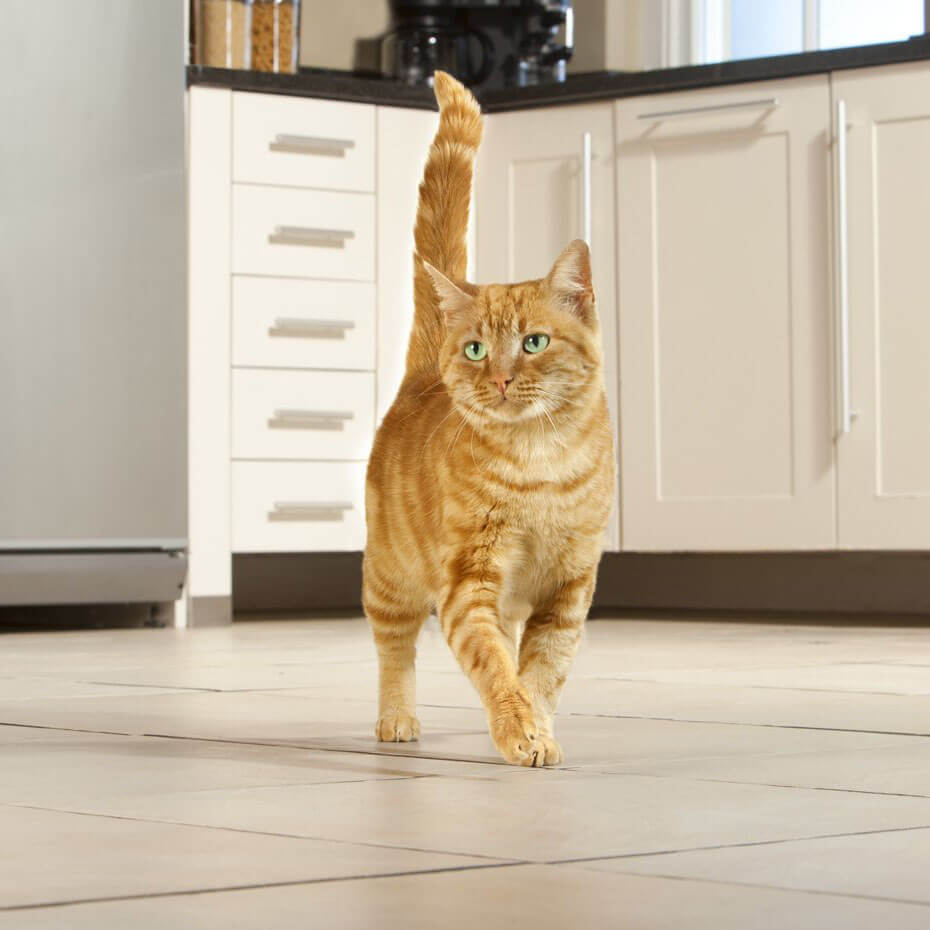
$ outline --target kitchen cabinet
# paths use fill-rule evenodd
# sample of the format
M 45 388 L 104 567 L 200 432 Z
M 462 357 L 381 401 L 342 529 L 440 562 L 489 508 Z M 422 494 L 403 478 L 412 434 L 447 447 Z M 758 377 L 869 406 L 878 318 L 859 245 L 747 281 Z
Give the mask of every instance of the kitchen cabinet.
M 832 548 L 836 543 L 832 384 L 830 214 L 830 89 L 828 75 L 623 100 L 616 102 L 618 241 L 622 522 L 623 548 L 630 550 L 794 550 Z
M 418 186 L 437 120 L 435 112 L 193 87 L 189 94 L 190 276 L 189 360 L 190 620 L 229 618 L 233 553 L 359 551 L 364 548 L 364 472 L 375 426 L 391 403 L 402 378 L 412 318 L 413 232 Z M 469 228 L 469 254 L 474 255 L 474 224 Z
M 845 170 L 838 172 L 838 216 L 838 222 L 845 222 L 847 256 L 839 255 L 838 276 L 845 276 L 848 319 L 847 338 L 838 325 L 838 522 L 841 548 L 895 549 L 930 549 L 930 300 L 928 296 L 927 267 L 930 243 L 930 64 L 919 64 L 838 73 L 833 76 L 834 130 L 845 137 Z M 848 359 L 848 392 L 842 391 L 843 355 Z M 844 417 L 844 402 L 851 414 Z
M 603 338 L 606 387 L 618 443 L 619 497 L 604 544 L 612 550 L 643 551 L 758 551 L 930 549 L 930 324 L 924 267 L 930 247 L 930 62 L 488 115 L 478 161 L 469 232 L 469 279 L 481 283 L 541 277 L 571 238 L 590 241 Z M 232 553 L 359 551 L 364 547 L 364 466 L 371 437 L 401 383 L 413 311 L 412 264 L 416 191 L 436 124 L 436 112 L 193 87 L 189 107 L 189 515 L 191 616 L 230 600 Z
M 479 283 L 510 282 L 543 277 L 564 247 L 575 238 L 586 238 L 591 246 L 595 288 L 604 349 L 604 365 L 608 399 L 617 434 L 617 388 L 615 240 L 613 111 L 610 103 L 498 113 L 488 118 L 476 173 L 477 224 L 477 269 Z M 607 550 L 618 549 L 619 516 L 615 505 L 605 543 Z
M 197 87 L 190 90 L 189 169 L 190 316 L 189 357 L 190 620 L 229 618 L 233 552 L 358 550 L 364 546 L 364 468 L 375 425 L 377 300 L 376 266 L 377 248 L 376 157 L 376 108 L 372 105 L 301 99 Z

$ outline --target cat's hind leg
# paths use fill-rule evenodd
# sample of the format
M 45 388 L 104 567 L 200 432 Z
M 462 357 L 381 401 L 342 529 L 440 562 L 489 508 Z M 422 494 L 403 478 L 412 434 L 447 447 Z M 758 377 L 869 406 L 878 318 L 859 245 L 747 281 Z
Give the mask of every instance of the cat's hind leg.
M 538 728 L 536 757 L 531 764 L 538 766 L 559 764 L 563 758 L 562 750 L 553 733 L 553 717 L 578 645 L 593 594 L 596 568 L 575 578 L 562 582 L 551 597 L 537 608 L 527 620 L 521 640 L 519 658 L 519 676 L 531 699 Z
M 366 565 L 363 587 L 363 606 L 372 630 L 379 661 L 379 710 L 375 730 L 376 739 L 386 742 L 404 742 L 417 740 L 421 731 L 416 712 L 415 666 L 417 636 L 429 613 L 428 605 L 413 605 L 398 598 L 377 574 Z

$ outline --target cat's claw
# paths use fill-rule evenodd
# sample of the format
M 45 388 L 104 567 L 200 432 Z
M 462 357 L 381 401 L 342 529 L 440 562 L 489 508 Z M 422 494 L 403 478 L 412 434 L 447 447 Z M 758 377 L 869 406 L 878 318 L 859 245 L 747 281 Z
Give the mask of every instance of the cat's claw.
M 377 722 L 375 728 L 375 735 L 379 742 L 402 742 L 417 741 L 420 734 L 420 725 L 418 720 L 414 715 L 398 713 L 392 713 L 383 715 Z
M 537 729 L 529 700 L 523 695 L 517 692 L 491 720 L 491 736 L 499 752 L 508 763 L 519 765 L 532 764 L 531 760 L 537 752 Z
M 563 760 L 563 754 L 560 744 L 551 736 L 539 733 L 536 738 L 533 752 L 529 758 L 523 760 L 521 764 L 530 767 L 539 767 L 557 765 Z

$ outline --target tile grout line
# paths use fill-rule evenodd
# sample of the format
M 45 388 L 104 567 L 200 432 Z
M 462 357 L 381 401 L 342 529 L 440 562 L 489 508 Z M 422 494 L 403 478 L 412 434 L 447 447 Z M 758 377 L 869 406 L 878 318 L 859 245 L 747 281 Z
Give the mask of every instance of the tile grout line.
M 623 714 L 568 712 L 564 716 L 597 719 L 627 719 L 660 721 L 693 724 L 701 724 L 727 726 L 740 726 L 776 729 L 806 730 L 820 732 L 858 733 L 872 735 L 899 736 L 925 738 L 930 737 L 930 732 L 923 732 L 863 729 L 847 727 L 831 727 L 796 724 L 785 724 L 716 720 L 708 720 L 635 714 Z
M 836 833 L 722 844 L 661 850 L 650 852 L 640 852 L 546 860 L 541 864 L 558 865 L 581 864 L 589 862 L 635 859 L 643 859 L 700 852 L 771 846 L 792 843 L 802 843 L 820 840 L 910 832 L 930 829 L 930 824 L 904 827 L 893 827 L 870 830 Z
M 112 731 L 38 724 L 14 723 L 0 720 L 0 726 L 17 727 L 27 729 L 48 730 L 53 732 L 109 735 L 130 738 L 144 738 L 211 743 L 234 746 L 257 747 L 284 749 L 306 752 L 311 751 L 358 755 L 372 755 L 381 758 L 416 759 L 423 761 L 455 762 L 488 765 L 498 765 L 504 768 L 510 768 L 505 762 L 492 759 L 477 759 L 464 757 L 415 755 L 411 753 L 389 752 L 382 750 L 323 746 L 318 743 L 311 743 L 296 745 L 286 742 L 272 742 L 201 736 L 147 732 Z M 457 731 L 457 735 L 467 735 L 484 734 L 483 730 Z
M 220 893 L 278 888 L 375 879 L 397 878 L 411 876 L 427 876 L 438 874 L 514 867 L 533 864 L 525 861 L 507 861 L 485 864 L 454 866 L 405 872 L 389 872 L 337 877 L 297 880 L 193 889 L 77 899 L 9 906 L 0 906 L 0 913 L 126 901 L 173 897 L 180 897 Z
M 634 775 L 640 777 L 671 779 L 694 782 L 775 788 L 791 790 L 818 791 L 857 794 L 880 797 L 893 797 L 923 799 L 930 799 L 930 794 L 917 794 L 901 792 L 881 791 L 871 791 L 863 789 L 836 787 L 816 785 L 798 785 L 704 777 L 696 777 L 692 775 L 685 775 L 631 771 L 622 773 L 610 772 L 596 772 L 601 775 Z M 583 773 L 584 770 L 570 769 L 572 771 Z M 880 751 L 876 749 L 866 751 Z
M 212 824 L 200 824 L 174 820 L 167 820 L 93 811 L 85 811 L 31 804 L 19 804 L 12 802 L 0 802 L 0 807 L 11 807 L 17 809 L 31 810 L 135 823 L 174 826 L 200 830 L 210 830 L 249 835 L 310 841 L 371 848 L 422 853 L 434 855 L 445 855 L 490 860 L 495 864 L 525 864 L 530 860 L 520 860 L 509 857 L 499 857 L 478 853 L 472 853 L 378 843 L 321 836 L 283 833 Z M 415 778 L 431 778 L 437 776 L 423 775 Z
M 852 892 L 832 891 L 826 889 L 804 888 L 739 881 L 732 879 L 717 879 L 702 877 L 616 870 L 602 872 L 593 869 L 601 874 L 617 874 L 642 878 L 655 878 L 676 881 L 691 881 L 709 884 L 750 888 L 760 890 L 771 890 L 838 898 L 844 898 L 930 907 L 930 901 L 916 899 L 898 898 Z

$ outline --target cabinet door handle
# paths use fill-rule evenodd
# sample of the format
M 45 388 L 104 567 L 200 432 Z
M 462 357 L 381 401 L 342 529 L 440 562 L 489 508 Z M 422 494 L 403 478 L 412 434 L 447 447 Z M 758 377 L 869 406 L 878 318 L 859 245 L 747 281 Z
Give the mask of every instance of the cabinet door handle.
M 267 512 L 267 519 L 271 522 L 343 522 L 346 512 L 353 510 L 354 504 L 346 502 L 279 501 L 275 501 L 273 505 L 273 509 Z
M 355 235 L 354 231 L 346 230 L 314 228 L 291 226 L 276 226 L 274 232 L 269 235 L 268 239 L 269 243 L 277 245 L 288 245 L 331 248 L 344 248 L 347 240 L 353 239 Z
M 355 142 L 350 140 L 287 134 L 278 134 L 269 144 L 269 149 L 274 152 L 313 155 L 320 155 L 330 157 L 345 157 L 348 150 L 355 147 Z
M 836 222 L 835 244 L 837 309 L 836 339 L 837 347 L 837 375 L 839 382 L 837 387 L 839 431 L 841 435 L 849 434 L 854 413 L 851 408 L 850 389 L 849 328 L 848 245 L 847 160 L 847 113 L 845 100 L 838 100 L 836 104 L 836 149 L 835 172 Z
M 637 115 L 637 119 L 647 121 L 655 121 L 692 116 L 697 116 L 743 109 L 755 109 L 759 108 L 776 109 L 780 104 L 778 97 L 772 97 L 725 104 L 720 104 L 687 108 L 673 110 L 649 112 Z
M 354 418 L 354 413 L 350 411 L 324 411 L 293 409 L 276 409 L 272 417 L 267 420 L 270 429 L 311 430 L 343 431 L 346 423 Z
M 591 248 L 592 226 L 592 136 L 591 132 L 585 132 L 582 137 L 582 238 Z
M 267 330 L 270 337 L 329 339 L 345 339 L 347 331 L 355 328 L 355 323 L 351 321 L 335 320 L 324 320 L 304 318 L 290 318 L 280 317 L 275 319 L 273 325 Z

